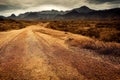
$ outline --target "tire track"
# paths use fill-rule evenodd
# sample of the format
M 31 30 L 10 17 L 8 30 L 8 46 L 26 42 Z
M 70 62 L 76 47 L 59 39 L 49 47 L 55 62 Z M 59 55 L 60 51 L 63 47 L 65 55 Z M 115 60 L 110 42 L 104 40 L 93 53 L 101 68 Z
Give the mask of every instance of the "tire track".
M 7 39 L 1 44 L 0 45 L 0 80 L 115 80 L 120 79 L 119 73 L 120 73 L 119 69 L 114 67 L 114 65 L 110 64 L 106 61 L 95 58 L 95 56 L 91 55 L 90 54 L 94 53 L 87 50 L 81 48 L 80 50 L 73 50 L 70 45 L 69 47 L 65 42 L 66 39 L 61 39 L 61 37 L 64 37 L 64 33 L 59 31 L 59 36 L 57 36 L 57 31 L 50 31 L 50 33 L 48 29 L 44 28 L 44 33 L 38 30 L 41 30 L 41 28 L 37 26 L 30 26 L 30 27 L 20 30 L 11 32 L 11 33 Z M 65 34 L 67 36 L 74 37 L 74 39 L 76 39 L 74 34 L 70 35 Z M 82 54 L 87 54 L 90 53 L 89 55 L 84 55 Z M 81 37 L 81 38 L 85 39 L 82 37 Z M 75 48 L 78 49 L 80 48 Z
M 11 32 L 11 36 L 10 34 L 9 36 L 0 46 L 0 55 L 3 51 L 4 53 L 5 47 L 7 47 L 8 46 L 10 42 L 17 38 L 20 34 L 25 33 L 21 30 L 17 30 L 19 31 L 16 31 L 12 33 Z

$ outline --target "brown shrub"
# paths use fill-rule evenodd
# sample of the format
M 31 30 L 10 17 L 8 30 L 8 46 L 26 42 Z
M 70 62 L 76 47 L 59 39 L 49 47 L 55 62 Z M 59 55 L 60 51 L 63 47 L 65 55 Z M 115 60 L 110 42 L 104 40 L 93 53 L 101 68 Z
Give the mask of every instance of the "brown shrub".
M 49 22 L 49 23 L 47 27 L 50 28 L 58 30 L 71 32 L 77 34 L 81 34 L 85 36 L 87 36 L 101 40 L 109 42 L 120 42 L 120 36 L 119 38 L 120 32 L 120 26 L 119 28 L 120 24 L 120 21 L 53 21 Z
M 7 19 L 3 19 L 1 20 L 0 21 L 0 31 L 6 31 L 14 29 L 18 29 L 25 28 L 25 27 L 31 25 L 36 24 L 38 23 L 34 21 L 30 21 L 16 20 Z

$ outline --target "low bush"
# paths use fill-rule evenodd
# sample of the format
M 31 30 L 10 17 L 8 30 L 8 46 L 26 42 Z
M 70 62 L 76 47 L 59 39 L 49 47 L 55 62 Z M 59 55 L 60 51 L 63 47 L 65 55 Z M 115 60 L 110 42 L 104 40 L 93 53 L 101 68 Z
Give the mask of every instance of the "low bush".
M 49 22 L 49 23 L 47 27 L 50 28 L 63 31 L 70 32 L 77 34 L 80 34 L 85 36 L 89 36 L 89 37 L 98 39 L 103 41 L 110 42 L 119 42 L 120 44 L 120 35 L 119 37 L 120 33 L 120 21 L 53 21 Z
M 6 31 L 14 29 L 18 29 L 25 28 L 27 26 L 32 25 L 38 23 L 34 21 L 27 21 L 19 20 L 5 19 L 0 19 L 0 31 Z

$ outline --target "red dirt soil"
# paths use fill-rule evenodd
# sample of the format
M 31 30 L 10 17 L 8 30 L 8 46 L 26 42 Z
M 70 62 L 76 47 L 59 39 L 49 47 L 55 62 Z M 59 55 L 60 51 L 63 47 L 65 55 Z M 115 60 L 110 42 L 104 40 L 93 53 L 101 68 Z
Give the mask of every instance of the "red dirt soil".
M 117 65 L 110 63 L 110 61 L 105 60 L 98 56 L 94 56 L 93 54 L 97 54 L 97 53 L 90 51 L 86 49 L 80 48 L 79 44 L 80 45 L 79 41 L 82 40 L 93 40 L 91 39 L 83 36 L 70 33 L 67 33 L 60 31 L 45 28 L 42 26 L 36 25 L 34 25 L 20 30 L 16 30 L 5 32 L 0 32 L 0 80 L 120 80 L 120 66 L 118 63 Z M 72 41 L 73 39 L 78 41 L 76 42 Z

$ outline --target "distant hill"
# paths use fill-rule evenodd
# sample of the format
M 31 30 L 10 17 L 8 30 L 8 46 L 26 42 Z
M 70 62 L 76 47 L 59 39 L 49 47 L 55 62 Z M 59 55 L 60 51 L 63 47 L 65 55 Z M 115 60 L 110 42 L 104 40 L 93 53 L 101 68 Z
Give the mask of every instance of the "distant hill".
M 11 16 L 7 17 L 11 19 L 16 19 L 17 16 L 15 14 L 11 14 Z
M 74 9 L 67 13 L 67 14 L 61 16 L 65 19 L 105 19 L 109 18 L 116 19 L 120 19 L 120 14 L 119 16 L 120 12 L 120 8 L 117 8 L 105 10 L 92 10 L 88 8 L 88 10 L 86 7 L 85 12 L 83 9 L 79 8 L 78 9 Z
M 0 16 L 0 19 L 5 19 L 5 17 L 4 16 Z
M 79 8 L 76 8 L 70 11 L 77 11 L 79 13 L 87 13 L 95 11 L 96 10 L 93 10 L 87 7 L 87 6 L 83 6 Z
M 10 17 L 7 18 L 17 19 L 32 20 L 55 20 L 58 19 L 56 20 L 64 19 L 62 20 L 67 19 L 109 19 L 107 18 L 112 19 L 120 19 L 120 14 L 119 16 L 120 12 L 120 8 L 109 9 L 105 10 L 96 10 L 90 9 L 90 8 L 86 6 L 81 6 L 83 7 L 73 9 L 68 11 L 64 11 L 50 10 L 46 11 L 34 12 L 27 12 L 23 14 L 21 14 L 17 16 L 16 17 L 13 13 Z
M 29 12 L 22 14 L 21 14 L 16 18 L 19 19 L 30 19 L 30 20 L 34 19 L 39 20 L 39 19 L 43 20 L 50 19 L 51 20 L 52 19 L 56 19 L 54 18 L 58 15 L 62 15 L 66 13 L 66 12 L 54 10 L 49 10 L 51 11 L 47 11 L 35 12 Z

